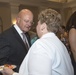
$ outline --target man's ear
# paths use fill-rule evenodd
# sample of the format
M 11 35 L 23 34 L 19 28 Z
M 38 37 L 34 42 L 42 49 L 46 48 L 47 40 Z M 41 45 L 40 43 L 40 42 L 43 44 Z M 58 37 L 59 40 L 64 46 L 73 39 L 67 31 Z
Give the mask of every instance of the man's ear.
M 20 18 L 16 18 L 17 22 L 19 23 L 20 22 Z

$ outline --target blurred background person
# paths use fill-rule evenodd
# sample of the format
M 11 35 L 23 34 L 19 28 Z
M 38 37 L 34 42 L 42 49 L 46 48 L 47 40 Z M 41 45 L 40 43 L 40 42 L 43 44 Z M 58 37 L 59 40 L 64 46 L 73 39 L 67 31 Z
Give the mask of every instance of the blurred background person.
M 29 32 L 31 39 L 31 45 L 33 45 L 33 44 L 38 38 L 36 31 L 36 26 L 31 29 L 34 31 L 29 31 Z
M 66 28 L 67 33 L 68 31 L 69 39 L 70 49 L 72 53 L 71 55 L 72 61 L 74 66 L 75 74 L 76 75 L 76 10 L 70 17 L 67 23 Z M 73 56 L 72 57 L 72 55 L 73 55 Z
M 35 34 L 31 40 L 31 45 L 33 45 L 33 44 L 38 38 L 37 34 Z
M 0 35 L 0 65 L 10 64 L 14 65 L 18 66 L 17 67 L 14 71 L 18 72 L 20 66 L 22 62 L 28 51 L 26 46 L 23 41 L 23 37 L 22 32 L 23 34 L 24 32 L 29 48 L 31 44 L 30 41 L 30 37 L 28 33 L 29 29 L 30 30 L 33 23 L 33 14 L 30 10 L 26 9 L 24 9 L 20 11 L 17 16 L 16 20 L 16 24 L 11 26 L 11 27 L 2 33 Z
M 59 29 L 62 24 L 61 23 L 61 18 L 60 14 L 56 11 L 52 9 L 46 9 L 44 10 L 39 14 L 38 19 L 38 23 L 36 28 L 38 37 L 40 38 L 35 42 L 34 43 L 29 50 L 27 55 L 21 65 L 19 71 L 19 73 L 15 73 L 15 72 L 8 68 L 4 68 L 2 72 L 5 75 L 13 75 L 11 74 L 16 75 L 74 75 L 73 67 L 71 61 L 69 54 L 66 47 L 65 46 L 59 39 L 56 35 L 56 33 L 57 33 Z
M 68 32 L 67 34 L 66 29 L 64 25 L 61 26 L 59 32 L 60 30 L 60 39 L 64 44 L 66 46 L 69 53 L 70 55 L 70 50 L 68 38 Z
M 61 41 L 65 44 L 65 42 L 67 38 L 67 34 L 65 30 L 65 26 L 62 25 L 60 29 L 61 34 L 60 37 Z
M 31 39 L 31 45 L 33 45 L 33 44 L 38 38 L 37 33 L 33 31 L 29 31 L 29 32 Z

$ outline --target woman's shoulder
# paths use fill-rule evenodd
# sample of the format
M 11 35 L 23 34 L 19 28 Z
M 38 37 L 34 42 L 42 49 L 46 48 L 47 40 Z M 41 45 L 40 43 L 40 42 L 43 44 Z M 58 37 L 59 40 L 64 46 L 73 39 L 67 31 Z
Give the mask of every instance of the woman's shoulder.
M 72 25 L 70 28 L 69 32 L 71 32 L 76 31 L 76 25 Z
M 76 25 L 72 25 L 71 28 L 72 30 L 72 28 L 76 29 Z
M 76 29 L 75 28 L 71 28 L 69 32 L 69 34 L 71 37 L 75 35 L 76 35 Z
M 72 31 L 76 31 L 76 28 L 73 27 L 69 30 Z

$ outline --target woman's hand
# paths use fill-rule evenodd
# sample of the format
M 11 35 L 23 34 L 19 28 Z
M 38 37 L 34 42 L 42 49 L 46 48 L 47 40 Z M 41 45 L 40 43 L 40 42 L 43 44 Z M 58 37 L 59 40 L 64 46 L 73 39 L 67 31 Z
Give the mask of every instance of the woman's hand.
M 13 75 L 14 71 L 11 69 L 7 67 L 4 67 L 2 71 L 1 71 L 3 75 Z

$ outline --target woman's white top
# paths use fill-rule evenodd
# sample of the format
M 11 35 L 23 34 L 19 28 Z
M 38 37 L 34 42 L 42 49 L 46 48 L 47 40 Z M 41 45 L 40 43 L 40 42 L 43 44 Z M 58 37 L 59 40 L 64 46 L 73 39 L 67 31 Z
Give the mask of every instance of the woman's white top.
M 27 55 L 24 59 L 20 67 L 19 72 L 20 73 L 15 73 L 12 75 L 74 75 L 73 67 L 71 61 L 70 57 L 66 48 L 64 45 L 58 38 L 54 33 L 48 33 L 44 35 L 33 44 L 29 51 Z

